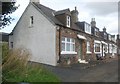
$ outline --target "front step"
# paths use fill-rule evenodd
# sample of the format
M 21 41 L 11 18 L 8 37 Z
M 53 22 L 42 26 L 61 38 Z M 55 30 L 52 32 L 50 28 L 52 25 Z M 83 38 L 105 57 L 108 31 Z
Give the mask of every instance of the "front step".
M 79 64 L 80 63 L 84 63 L 86 64 L 89 63 L 84 60 L 78 59 Z

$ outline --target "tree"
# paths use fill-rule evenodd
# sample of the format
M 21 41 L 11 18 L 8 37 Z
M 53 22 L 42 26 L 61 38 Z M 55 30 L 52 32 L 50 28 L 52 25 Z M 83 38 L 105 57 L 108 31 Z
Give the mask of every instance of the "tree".
M 0 8 L 2 8 L 2 9 L 0 9 L 1 10 L 2 10 L 2 12 L 0 16 L 0 27 L 3 28 L 7 25 L 11 24 L 11 21 L 15 19 L 11 17 L 10 14 L 14 12 L 15 12 L 15 11 L 18 7 L 19 6 L 15 6 L 15 3 L 17 2 L 1 2 L 0 4 Z M 1 7 L 1 6 L 2 6 L 3 7 Z

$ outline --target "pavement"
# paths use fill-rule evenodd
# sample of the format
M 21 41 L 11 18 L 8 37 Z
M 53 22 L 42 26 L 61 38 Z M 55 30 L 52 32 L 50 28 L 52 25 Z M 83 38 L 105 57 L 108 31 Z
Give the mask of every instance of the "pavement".
M 67 66 L 57 66 L 53 67 L 55 66 L 44 65 L 44 67 L 45 67 L 49 70 L 51 71 L 60 78 L 62 82 L 118 82 L 118 58 L 117 56 L 114 58 L 110 58 L 102 60 L 94 61 L 91 62 L 87 64 L 79 64 L 81 63 L 74 64 Z

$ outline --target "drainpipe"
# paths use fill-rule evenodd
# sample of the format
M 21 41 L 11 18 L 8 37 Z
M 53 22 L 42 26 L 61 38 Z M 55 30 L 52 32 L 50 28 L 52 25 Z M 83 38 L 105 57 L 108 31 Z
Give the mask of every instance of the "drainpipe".
M 62 62 L 61 61 L 61 55 L 60 57 L 61 53 L 61 28 L 59 28 L 59 58 L 58 63 Z

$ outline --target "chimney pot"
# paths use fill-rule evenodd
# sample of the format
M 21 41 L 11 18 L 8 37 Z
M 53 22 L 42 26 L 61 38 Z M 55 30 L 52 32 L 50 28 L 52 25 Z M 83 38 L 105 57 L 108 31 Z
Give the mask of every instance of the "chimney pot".
M 75 10 L 77 10 L 77 7 L 75 5 Z
M 91 27 L 96 27 L 96 23 L 95 18 L 92 18 L 91 21 Z

